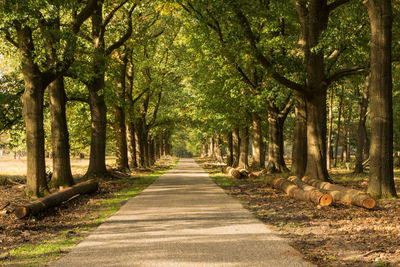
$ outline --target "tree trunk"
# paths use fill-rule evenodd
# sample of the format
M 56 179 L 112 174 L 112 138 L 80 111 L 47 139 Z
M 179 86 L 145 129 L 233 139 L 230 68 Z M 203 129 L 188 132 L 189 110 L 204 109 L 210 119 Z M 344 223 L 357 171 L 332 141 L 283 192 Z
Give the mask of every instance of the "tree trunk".
M 333 90 L 332 88 L 330 92 L 329 103 L 329 113 L 328 124 L 329 122 L 328 131 L 327 150 L 327 170 L 330 170 L 331 168 L 331 163 L 332 157 L 331 159 L 332 149 L 332 134 L 333 116 Z
M 257 169 L 261 169 L 265 168 L 265 158 L 262 157 L 263 153 L 262 152 L 264 148 L 263 136 L 262 131 L 261 118 L 258 114 L 253 112 L 252 114 L 253 142 L 253 167 Z
M 285 163 L 284 158 L 284 149 L 283 132 L 284 122 L 285 118 L 280 118 L 278 114 L 271 108 L 268 113 L 269 132 L 268 137 L 268 164 L 266 168 L 269 172 L 287 172 L 288 170 Z
M 102 4 L 98 4 L 92 16 L 92 36 L 93 48 L 95 56 L 93 58 L 92 64 L 93 72 L 96 74 L 88 84 L 89 96 L 89 103 L 91 114 L 91 134 L 90 157 L 89 165 L 86 176 L 101 176 L 108 175 L 105 162 L 106 134 L 106 129 L 107 119 L 106 115 L 107 111 L 103 93 L 105 86 L 105 75 L 106 63 L 104 55 L 105 54 L 104 37 L 102 34 L 102 25 L 103 21 L 102 16 Z
M 242 168 L 247 169 L 249 168 L 248 162 L 248 158 L 249 136 L 249 131 L 248 127 L 243 127 L 245 128 L 240 129 L 239 133 L 240 139 L 240 147 L 239 162 L 238 166 Z
M 132 170 L 138 166 L 137 164 L 136 151 L 135 129 L 133 122 L 129 122 L 127 125 L 127 138 L 128 152 L 128 156 L 129 168 Z
M 135 127 L 135 137 L 136 151 L 136 155 L 137 165 L 140 169 L 141 168 L 145 167 L 145 155 L 143 137 L 143 121 L 140 119 L 139 118 L 136 122 Z
M 33 56 L 34 50 L 32 37 L 32 33 L 29 27 L 17 27 L 18 42 L 23 76 L 24 76 L 25 88 L 21 99 L 23 107 L 23 116 L 26 128 L 27 169 L 27 179 L 25 191 L 26 195 L 33 195 L 39 197 L 48 193 L 45 169 L 45 153 L 43 119 L 43 114 L 44 86 L 40 71 L 38 67 L 33 61 Z
M 370 166 L 370 174 L 368 188 L 368 192 L 374 197 L 380 198 L 385 197 L 397 197 L 394 183 L 393 166 L 393 120 L 392 97 L 392 72 L 391 68 L 392 24 L 393 17 L 391 1 L 373 0 L 367 0 L 363 2 L 368 11 L 371 27 L 371 36 L 370 67 L 371 71 L 370 88 L 370 101 L 371 135 Z
M 229 132 L 227 136 L 227 166 L 232 166 L 233 164 L 234 159 L 233 150 L 233 137 L 232 132 Z
M 61 186 L 66 187 L 73 185 L 74 182 L 71 171 L 70 156 L 69 133 L 68 132 L 66 117 L 66 111 L 65 107 L 66 101 L 63 76 L 52 82 L 48 87 L 49 91 L 51 118 L 52 155 L 53 161 L 53 169 L 51 181 L 51 185 L 57 187 Z
M 313 177 L 320 180 L 326 181 L 330 181 L 328 172 L 326 166 L 326 91 L 322 90 L 323 91 L 321 94 L 307 99 L 307 142 L 307 162 L 305 174 L 303 175 Z
M 105 159 L 106 137 L 106 125 L 107 121 L 106 116 L 106 106 L 104 100 L 104 95 L 98 95 L 96 88 L 99 88 L 95 85 L 92 85 L 89 90 L 89 102 L 91 114 L 91 134 L 90 157 L 89 166 L 86 175 L 90 177 L 95 176 L 97 177 L 107 175 L 108 173 L 106 169 Z M 104 85 L 104 80 L 100 82 Z
M 129 170 L 128 156 L 127 141 L 126 135 L 127 129 L 126 131 L 125 116 L 125 112 L 122 108 L 118 106 L 114 106 L 115 118 L 115 122 L 114 127 L 115 131 L 116 151 L 116 168 L 121 171 L 124 172 L 128 170 Z
M 295 101 L 295 117 L 294 138 L 292 152 L 292 163 L 291 174 L 300 177 L 302 177 L 304 174 L 306 166 L 307 154 L 307 131 L 306 124 L 307 126 L 306 104 L 302 95 L 296 93 L 294 103 Z
M 360 114 L 358 123 L 357 138 L 357 142 L 356 161 L 354 173 L 363 173 L 363 166 L 362 164 L 366 158 L 364 158 L 364 154 L 366 134 L 366 120 L 368 108 L 368 103 L 369 79 L 369 75 L 366 79 L 365 85 L 363 89 L 361 102 L 360 105 Z
M 151 138 L 149 142 L 149 150 L 148 148 L 149 154 L 149 160 L 150 166 L 153 166 L 155 162 L 155 143 L 153 138 Z
M 125 101 L 127 92 L 126 91 L 126 79 L 128 59 L 126 53 L 123 53 L 120 57 L 121 63 L 119 66 L 119 75 L 116 88 L 116 94 L 117 98 L 114 105 L 115 119 L 114 130 L 115 128 L 116 150 L 116 167 L 123 172 L 129 170 L 128 155 L 127 143 L 126 134 L 126 128 Z
M 207 155 L 211 158 L 215 158 L 215 150 L 214 137 L 210 137 L 209 150 L 209 154 Z
M 335 143 L 334 162 L 334 167 L 338 166 L 337 165 L 338 149 L 340 137 L 341 123 L 341 115 L 343 106 L 344 92 L 344 87 L 342 86 L 341 94 L 340 99 L 338 113 L 338 120 L 336 138 Z
M 233 150 L 232 148 L 233 154 L 233 162 L 232 167 L 236 167 L 239 165 L 240 151 L 241 140 L 240 139 L 239 130 L 235 129 L 232 133 L 233 145 Z
M 221 163 L 223 162 L 222 147 L 222 141 L 221 134 L 218 134 L 215 139 L 215 153 L 217 161 Z

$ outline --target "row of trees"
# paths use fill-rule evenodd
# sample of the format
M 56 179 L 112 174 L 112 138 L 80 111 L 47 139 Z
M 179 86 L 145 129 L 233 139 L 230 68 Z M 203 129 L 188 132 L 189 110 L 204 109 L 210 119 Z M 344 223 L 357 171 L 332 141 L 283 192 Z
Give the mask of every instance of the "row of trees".
M 350 144 L 350 125 L 354 113 L 359 110 L 357 133 L 356 172 L 363 171 L 362 163 L 369 155 L 370 175 L 368 191 L 375 197 L 396 197 L 393 173 L 393 141 L 392 69 L 397 67 L 396 54 L 400 40 L 392 40 L 392 31 L 398 33 L 400 29 L 397 22 L 393 25 L 393 18 L 399 15 L 399 5 L 390 1 L 344 1 L 311 0 L 307 1 L 231 1 L 176 1 L 188 18 L 186 30 L 197 33 L 190 42 L 193 47 L 202 47 L 201 51 L 194 49 L 191 79 L 191 84 L 205 99 L 200 108 L 209 114 L 205 128 L 209 134 L 203 137 L 203 155 L 208 145 L 213 151 L 222 133 L 227 143 L 228 165 L 247 167 L 248 141 L 250 132 L 252 137 L 253 163 L 256 168 L 264 168 L 264 143 L 262 137 L 268 136 L 268 170 L 273 171 L 287 171 L 283 155 L 285 128 L 284 123 L 291 109 L 294 108 L 294 120 L 292 128 L 292 173 L 301 177 L 308 176 L 330 182 L 328 170 L 336 161 L 338 144 L 333 144 L 333 114 L 336 113 L 337 129 L 334 142 L 339 142 L 341 129 L 346 125 L 345 141 Z M 340 103 L 335 107 L 333 103 L 338 97 Z M 204 78 L 212 73 L 212 80 Z M 356 93 L 351 97 L 345 96 Z
M 194 1 L 190 0 L 122 1 L 90 0 L 73 3 L 61 0 L 50 3 L 46 1 L 11 1 L 2 3 L 0 11 L 4 19 L 0 24 L 2 57 L 9 60 L 10 69 L 2 73 L 2 107 L 18 102 L 17 97 L 22 94 L 22 112 L 25 123 L 28 163 L 27 184 L 28 194 L 43 195 L 47 190 L 44 160 L 45 134 L 51 123 L 51 140 L 54 165 L 53 185 L 69 185 L 73 183 L 69 162 L 70 144 L 90 148 L 90 161 L 87 176 L 107 176 L 105 161 L 106 150 L 116 154 L 118 168 L 123 171 L 137 167 L 151 166 L 157 156 L 171 151 L 180 155 L 190 155 L 184 148 L 214 155 L 221 161 L 225 146 L 229 165 L 248 167 L 249 143 L 252 147 L 252 163 L 255 168 L 266 168 L 270 171 L 288 171 L 284 158 L 284 142 L 292 144 L 291 173 L 299 175 L 330 181 L 328 170 L 336 164 L 339 144 L 350 153 L 350 143 L 357 143 L 357 172 L 363 171 L 363 161 L 370 157 L 370 173 L 369 192 L 376 197 L 396 197 L 393 174 L 393 142 L 393 134 L 400 141 L 398 131 L 393 132 L 393 93 L 392 68 L 395 77 L 400 76 L 397 60 L 399 41 L 391 36 L 400 36 L 399 21 L 392 19 L 400 14 L 398 2 L 373 0 L 359 1 L 349 0 L 243 1 Z M 14 122 L 20 120 L 21 106 L 16 105 L 11 111 L 3 112 L 2 125 L 9 133 L 22 129 Z M 267 150 L 268 166 L 264 165 Z
M 18 55 L 18 59 L 8 70 L 2 69 L 1 78 L 2 113 L 11 105 L 19 106 L 15 96 L 21 95 L 22 109 L 26 140 L 27 170 L 26 194 L 40 197 L 48 193 L 45 166 L 45 140 L 51 140 L 51 152 L 54 165 L 50 186 L 71 186 L 74 182 L 71 172 L 69 132 L 74 132 L 83 144 L 90 139 L 90 160 L 86 176 L 100 177 L 109 175 L 105 165 L 107 130 L 117 156 L 117 168 L 122 171 L 151 166 L 159 156 L 169 154 L 170 149 L 169 138 L 173 115 L 161 111 L 171 100 L 171 94 L 178 88 L 179 78 L 174 72 L 174 56 L 171 49 L 180 27 L 171 13 L 162 3 L 147 1 L 108 1 L 89 0 L 85 1 L 7 1 L 0 4 L 0 12 L 3 19 L 0 23 L 2 57 L 4 61 Z M 21 117 L 21 109 L 15 108 L 2 122 L 2 129 L 11 132 Z M 45 138 L 46 123 L 51 124 L 50 138 Z M 90 132 L 90 138 L 85 135 Z

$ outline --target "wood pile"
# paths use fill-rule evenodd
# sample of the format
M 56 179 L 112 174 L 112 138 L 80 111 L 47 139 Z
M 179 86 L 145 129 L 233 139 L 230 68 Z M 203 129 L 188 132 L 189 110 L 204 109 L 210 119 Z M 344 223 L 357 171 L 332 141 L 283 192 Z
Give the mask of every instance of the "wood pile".
M 301 179 L 296 176 L 292 176 L 286 179 L 281 177 L 266 178 L 266 182 L 273 187 L 285 193 L 289 196 L 299 200 L 309 201 L 321 206 L 328 206 L 334 203 L 338 203 L 346 205 L 352 205 L 362 207 L 367 209 L 371 209 L 375 207 L 376 201 L 365 192 L 330 183 L 311 178 L 306 176 Z M 265 171 L 251 172 L 241 168 L 226 167 L 223 171 L 230 177 L 238 179 L 262 177 Z

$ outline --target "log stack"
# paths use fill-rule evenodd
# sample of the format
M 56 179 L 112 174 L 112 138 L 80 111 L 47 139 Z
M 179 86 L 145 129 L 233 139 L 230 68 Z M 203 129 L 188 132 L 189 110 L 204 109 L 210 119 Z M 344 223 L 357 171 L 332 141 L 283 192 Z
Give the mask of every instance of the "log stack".
M 305 175 L 302 179 L 303 182 L 330 193 L 332 195 L 334 202 L 335 202 L 347 205 L 353 205 L 363 207 L 369 209 L 375 208 L 376 201 L 365 192 L 330 183 L 321 181 L 311 178 Z

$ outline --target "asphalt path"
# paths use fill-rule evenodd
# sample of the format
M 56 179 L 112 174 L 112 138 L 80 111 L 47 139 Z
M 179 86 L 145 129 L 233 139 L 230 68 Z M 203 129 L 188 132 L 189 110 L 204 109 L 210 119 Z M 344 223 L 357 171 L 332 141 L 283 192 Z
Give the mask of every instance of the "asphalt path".
M 162 176 L 139 195 L 131 199 L 86 238 L 63 257 L 49 265 L 56 266 L 187 266 L 314 266 L 302 259 L 302 255 L 255 217 L 236 200 L 225 194 L 192 159 L 181 159 L 175 168 Z

